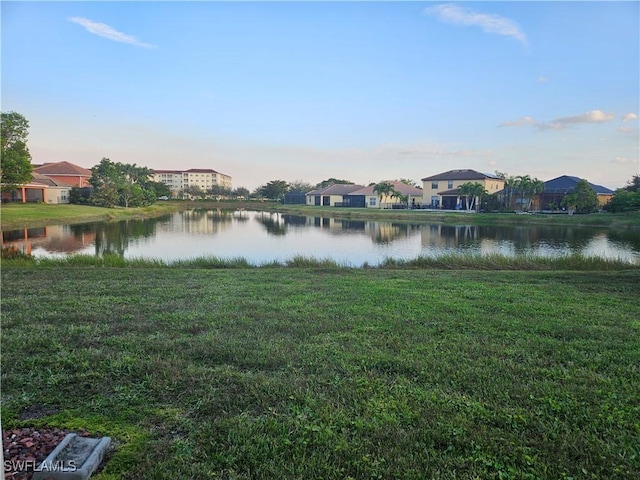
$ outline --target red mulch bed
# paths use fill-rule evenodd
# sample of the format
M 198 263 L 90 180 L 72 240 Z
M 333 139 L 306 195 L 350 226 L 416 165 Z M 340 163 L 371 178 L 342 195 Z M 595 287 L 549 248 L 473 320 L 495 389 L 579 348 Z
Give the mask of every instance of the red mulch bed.
M 34 469 L 38 465 L 47 457 L 64 438 L 70 432 L 57 428 L 46 427 L 40 428 L 27 427 L 3 431 L 2 439 L 4 456 L 4 480 L 26 480 L 31 479 Z M 87 431 L 74 432 L 81 436 L 89 436 Z

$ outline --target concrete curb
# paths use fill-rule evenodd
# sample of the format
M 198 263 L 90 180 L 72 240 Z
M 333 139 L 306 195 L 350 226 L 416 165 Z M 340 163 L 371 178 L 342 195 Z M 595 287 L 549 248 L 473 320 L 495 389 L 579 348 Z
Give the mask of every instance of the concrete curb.
M 64 439 L 44 461 L 39 465 L 33 475 L 32 480 L 87 480 L 100 464 L 111 441 L 110 437 L 95 438 L 81 437 L 74 433 L 67 435 Z

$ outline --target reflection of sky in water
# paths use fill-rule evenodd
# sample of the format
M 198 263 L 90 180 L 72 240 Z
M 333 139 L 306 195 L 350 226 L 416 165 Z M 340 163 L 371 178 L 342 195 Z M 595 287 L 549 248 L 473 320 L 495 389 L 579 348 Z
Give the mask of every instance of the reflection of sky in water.
M 117 224 L 83 234 L 83 241 L 73 242 L 81 236 L 67 228 L 62 232 L 52 226 L 49 236 L 31 240 L 32 254 L 37 257 L 62 257 L 69 253 L 94 255 L 104 250 L 121 251 L 128 258 L 153 258 L 167 261 L 203 257 L 216 257 L 224 259 L 244 258 L 252 264 L 262 264 L 274 261 L 283 262 L 297 256 L 312 257 L 319 260 L 330 259 L 342 264 L 357 266 L 364 264 L 377 265 L 387 258 L 412 259 L 422 256 L 433 257 L 457 253 L 470 253 L 476 255 L 528 255 L 550 257 L 566 256 L 575 253 L 636 263 L 640 262 L 640 251 L 634 251 L 631 244 L 611 240 L 603 230 L 572 228 L 479 227 L 425 224 L 403 225 L 381 222 L 330 219 L 315 217 L 286 217 L 279 214 L 264 214 L 253 212 L 222 216 L 212 213 L 189 212 L 174 214 L 161 221 L 136 224 L 131 222 L 120 230 Z M 55 245 L 65 245 L 66 253 L 60 251 Z

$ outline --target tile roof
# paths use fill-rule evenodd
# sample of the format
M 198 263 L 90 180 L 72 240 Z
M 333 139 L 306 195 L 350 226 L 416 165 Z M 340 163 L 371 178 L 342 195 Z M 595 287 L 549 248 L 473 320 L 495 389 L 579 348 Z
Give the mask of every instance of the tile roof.
M 393 180 L 394 181 L 388 180 L 385 182 L 392 184 L 395 190 L 396 190 L 403 195 L 419 196 L 423 196 L 423 190 L 419 188 L 408 185 L 399 181 Z M 348 195 L 373 195 L 376 193 L 374 191 L 375 185 L 371 185 L 352 192 Z
M 29 184 L 44 185 L 52 187 L 67 187 L 71 188 L 71 185 L 51 178 L 45 175 L 38 173 L 34 171 L 32 174 L 32 178 Z
M 572 192 L 574 188 L 581 179 L 579 177 L 564 175 L 550 180 L 544 183 L 544 193 L 551 194 L 555 193 L 560 194 L 567 194 Z M 597 194 L 604 195 L 614 195 L 614 191 L 606 187 L 588 182 L 590 186 Z
M 309 195 L 346 195 L 357 190 L 364 188 L 365 187 L 361 185 L 349 184 L 334 184 L 324 188 L 318 189 L 306 193 Z
M 482 173 L 471 169 L 460 169 L 456 170 L 452 170 L 428 177 L 422 178 L 421 181 L 444 180 L 467 180 L 498 179 L 500 178 L 496 176 L 491 174 Z
M 33 171 L 44 175 L 75 176 L 91 177 L 92 173 L 91 170 L 81 167 L 66 161 L 51 163 L 45 163 L 41 166 L 35 167 Z

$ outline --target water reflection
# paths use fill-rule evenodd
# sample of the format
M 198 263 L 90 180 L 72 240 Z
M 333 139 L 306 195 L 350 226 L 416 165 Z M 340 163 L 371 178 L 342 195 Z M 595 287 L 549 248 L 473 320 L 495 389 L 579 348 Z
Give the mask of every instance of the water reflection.
M 255 264 L 286 260 L 298 254 L 321 259 L 329 258 L 350 265 L 377 264 L 387 258 L 411 258 L 461 252 L 484 255 L 489 254 L 518 255 L 523 254 L 553 257 L 575 253 L 591 256 L 620 259 L 635 263 L 640 262 L 640 235 L 633 231 L 618 232 L 602 229 L 556 226 L 490 226 L 387 222 L 243 211 L 200 210 L 194 209 L 167 215 L 158 218 L 43 227 L 2 232 L 2 246 L 13 246 L 36 256 L 61 256 L 76 253 L 99 255 L 109 252 L 132 258 L 157 258 L 168 260 L 213 256 L 224 258 L 242 257 Z

